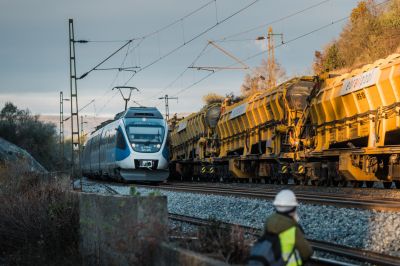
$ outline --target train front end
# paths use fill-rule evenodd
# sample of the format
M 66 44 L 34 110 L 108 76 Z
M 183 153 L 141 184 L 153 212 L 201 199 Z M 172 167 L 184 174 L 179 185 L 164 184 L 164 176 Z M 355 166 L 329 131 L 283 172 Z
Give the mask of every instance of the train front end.
M 168 126 L 161 114 L 156 108 L 132 107 L 126 112 L 122 120 L 120 127 L 124 132 L 124 141 L 127 143 L 126 150 L 122 150 L 118 157 L 117 161 L 121 178 L 128 181 L 139 181 L 160 182 L 166 180 L 169 174 L 169 161 Z

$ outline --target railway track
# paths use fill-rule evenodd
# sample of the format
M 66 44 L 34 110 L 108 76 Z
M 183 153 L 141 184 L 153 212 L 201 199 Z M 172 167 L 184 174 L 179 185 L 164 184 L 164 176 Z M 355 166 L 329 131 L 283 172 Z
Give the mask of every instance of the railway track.
M 386 255 L 370 251 L 354 248 L 344 246 L 322 241 L 313 240 L 309 240 L 314 249 L 320 251 L 329 253 L 363 262 L 367 262 L 372 264 L 394 266 L 400 265 L 400 258 Z M 191 224 L 198 226 L 205 226 L 210 224 L 210 221 L 203 219 L 170 213 L 168 219 Z M 234 225 L 239 226 L 248 234 L 258 237 L 263 233 L 259 229 L 246 226 L 238 225 L 224 222 L 223 224 L 228 226 L 232 226 Z M 317 265 L 343 265 L 343 263 L 325 259 L 313 257 L 313 262 Z
M 321 241 L 310 240 L 315 250 L 321 251 L 334 254 L 345 257 L 380 265 L 400 265 L 400 258 L 385 255 L 368 251 L 343 246 Z M 206 192 L 202 191 L 193 191 L 193 186 L 189 186 L 190 191 L 184 190 L 188 185 L 181 185 L 174 187 L 170 185 L 161 185 L 156 187 L 144 185 L 139 185 L 140 187 L 169 189 L 179 191 L 188 192 L 221 194 L 218 190 L 227 195 L 232 195 L 228 188 L 215 187 L 207 190 Z M 197 218 L 173 214 L 170 214 L 169 217 L 171 220 L 175 220 L 201 226 L 207 225 L 208 221 Z M 253 189 L 250 193 L 249 190 L 242 189 L 248 194 L 254 193 L 250 197 L 274 198 L 276 191 L 272 190 L 265 191 L 264 189 Z M 96 183 L 104 188 L 109 193 L 114 195 L 119 193 L 112 186 L 105 182 Z M 255 236 L 260 235 L 261 231 L 251 227 L 241 226 L 246 232 Z M 339 265 L 332 261 L 318 258 L 318 261 L 313 261 L 318 265 Z M 332 195 L 332 198 L 343 198 L 343 195 Z M 257 195 L 257 192 L 261 194 L 268 192 L 268 196 Z M 203 188 L 207 185 L 200 185 L 196 188 Z M 378 204 L 378 200 L 376 198 L 374 204 Z M 244 196 L 240 195 L 238 190 L 236 196 Z M 383 201 L 391 201 L 387 199 L 380 199 Z M 361 201 L 365 199 L 357 199 Z M 371 200 L 368 204 L 372 204 Z M 302 201 L 304 200 L 299 197 Z M 298 194 L 302 193 L 296 192 Z
M 296 196 L 300 202 L 315 204 L 331 205 L 341 207 L 366 209 L 373 210 L 400 211 L 400 202 L 394 199 L 365 197 L 342 193 L 338 194 L 307 191 L 302 192 L 296 191 Z M 200 193 L 223 195 L 264 199 L 273 199 L 278 191 L 277 189 L 255 188 L 239 188 L 216 186 L 211 187 L 208 185 L 175 183 L 171 183 L 167 184 L 163 184 L 156 187 L 148 185 L 138 185 L 138 187 L 163 189 L 181 192 Z
M 95 182 L 88 182 L 88 181 L 83 179 L 82 181 L 82 185 L 89 186 L 99 186 L 105 189 L 109 194 L 114 195 L 120 194 L 120 193 L 109 185 L 109 182 L 103 181 L 98 181 L 98 180 Z

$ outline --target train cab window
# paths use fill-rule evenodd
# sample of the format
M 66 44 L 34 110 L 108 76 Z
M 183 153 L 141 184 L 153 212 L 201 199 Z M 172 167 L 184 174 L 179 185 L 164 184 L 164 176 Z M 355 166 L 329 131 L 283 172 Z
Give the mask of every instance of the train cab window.
M 134 151 L 144 153 L 151 153 L 158 152 L 160 149 L 164 140 L 165 134 L 165 122 L 163 119 L 153 118 L 125 118 L 126 130 L 129 141 Z

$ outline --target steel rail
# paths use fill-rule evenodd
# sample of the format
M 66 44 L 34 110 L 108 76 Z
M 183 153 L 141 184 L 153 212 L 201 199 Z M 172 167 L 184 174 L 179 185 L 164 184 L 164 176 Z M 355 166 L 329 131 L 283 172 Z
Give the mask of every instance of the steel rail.
M 107 191 L 113 195 L 117 195 L 120 193 L 106 184 L 102 183 L 101 184 Z
M 395 200 L 390 200 L 370 199 L 362 198 L 356 199 L 347 195 L 336 195 L 317 194 L 312 192 L 308 193 L 295 193 L 299 201 L 307 203 L 316 204 L 330 205 L 348 208 L 356 208 L 372 210 L 400 211 L 400 202 L 396 202 Z M 178 185 L 179 186 L 171 185 L 160 185 L 156 187 L 148 185 L 138 185 L 138 187 L 156 189 L 163 189 L 182 192 L 199 193 L 203 193 L 230 196 L 265 199 L 269 200 L 274 198 L 278 190 L 269 190 L 264 191 L 248 189 L 237 188 L 210 187 L 190 185 L 186 186 Z
M 360 198 L 373 201 L 381 201 L 379 202 L 385 201 L 389 203 L 393 203 L 394 198 L 386 197 L 379 197 L 368 195 L 364 195 L 360 194 L 358 195 L 346 193 L 346 191 L 340 192 L 333 192 L 313 191 L 310 189 L 299 189 L 295 188 L 295 193 L 301 195 L 310 195 L 310 194 L 318 196 L 324 196 L 328 195 L 332 198 L 338 198 L 342 199 L 344 197 L 356 199 Z M 245 188 L 247 187 L 232 187 L 234 189 L 240 189 L 253 191 L 260 192 L 276 192 L 284 188 L 292 186 L 297 186 L 293 184 L 289 185 L 279 185 L 275 188 L 265 184 L 260 186 L 256 186 Z M 226 184 L 220 183 L 178 183 L 175 182 L 166 184 L 175 186 L 184 187 L 191 187 L 196 186 L 194 187 L 219 188 L 226 189 L 231 187 L 223 186 Z M 312 188 L 311 186 L 306 188 Z
M 317 250 L 333 254 L 340 256 L 374 264 L 381 265 L 395 266 L 400 265 L 400 257 L 396 257 L 378 253 L 376 252 L 360 249 L 336 244 L 328 242 L 308 239 L 314 249 Z M 172 220 L 183 222 L 191 224 L 198 226 L 205 226 L 210 224 L 209 220 L 177 214 L 169 213 L 169 219 Z M 226 222 L 222 222 L 223 225 L 230 226 L 238 226 L 243 229 L 245 233 L 250 234 L 256 237 L 260 236 L 262 232 L 260 229 Z M 314 262 L 319 261 L 322 263 L 328 263 L 325 259 L 313 258 Z M 331 265 L 335 265 L 335 261 L 330 261 Z M 341 262 L 336 265 L 343 265 Z
M 99 185 L 103 187 L 106 191 L 112 195 L 116 195 L 121 194 L 116 190 L 112 188 L 112 187 L 107 184 L 108 183 L 104 181 L 98 182 L 99 181 L 90 182 L 86 181 L 88 180 L 83 180 L 83 184 L 89 186 L 94 186 Z

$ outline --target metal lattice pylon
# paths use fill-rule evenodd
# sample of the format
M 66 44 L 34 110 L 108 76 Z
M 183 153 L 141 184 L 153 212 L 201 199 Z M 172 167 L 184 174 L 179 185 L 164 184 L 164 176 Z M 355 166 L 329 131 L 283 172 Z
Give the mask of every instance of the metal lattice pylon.
M 80 174 L 80 139 L 79 122 L 78 103 L 77 84 L 76 69 L 75 46 L 74 31 L 73 20 L 69 18 L 69 42 L 70 64 L 70 92 L 71 114 L 71 130 L 72 136 L 71 143 L 72 141 L 71 168 L 71 175 L 74 177 Z
M 60 95 L 60 122 L 59 120 L 60 126 L 59 140 L 60 152 L 60 158 L 63 165 L 64 163 L 64 127 L 63 108 L 63 101 L 64 101 L 63 97 L 63 93 L 61 90 Z M 64 169 L 64 167 L 61 168 Z
M 170 99 L 174 99 L 178 100 L 178 97 L 170 97 L 167 95 L 163 96 L 165 97 L 161 97 L 157 98 L 160 99 L 161 101 L 161 99 L 165 101 L 165 118 L 167 122 L 169 119 L 169 101 Z

